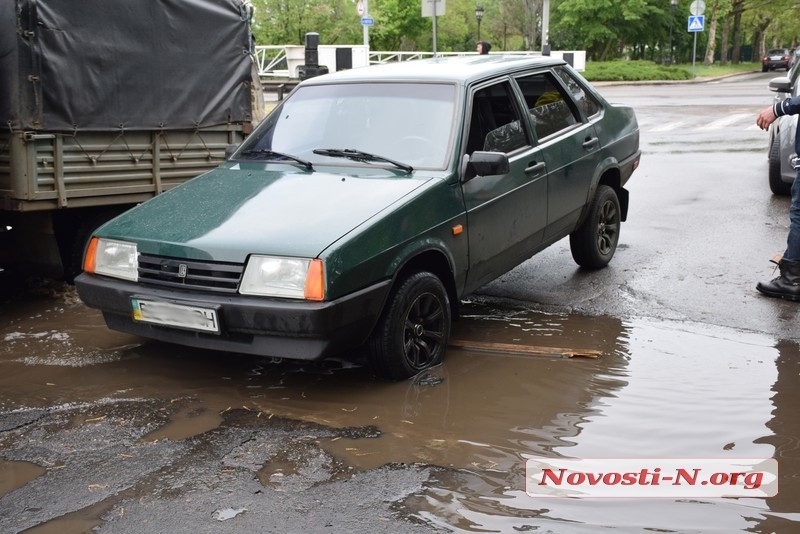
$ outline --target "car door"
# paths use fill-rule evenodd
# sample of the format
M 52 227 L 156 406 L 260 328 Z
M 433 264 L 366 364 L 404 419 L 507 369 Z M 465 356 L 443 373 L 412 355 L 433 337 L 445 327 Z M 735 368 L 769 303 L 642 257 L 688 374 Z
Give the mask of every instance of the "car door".
M 591 122 L 586 119 L 587 115 L 597 115 L 600 105 L 592 101 L 579 104 L 587 110 L 580 109 L 572 90 L 581 91 L 577 98 L 590 98 L 577 84 L 573 87 L 566 86 L 561 77 L 569 74 L 548 70 L 515 78 L 525 100 L 542 155 L 547 167 L 548 214 L 547 227 L 544 238 L 558 238 L 571 232 L 576 226 L 583 209 L 587 203 L 594 174 L 600 163 L 601 152 L 598 138 Z
M 464 141 L 466 156 L 476 151 L 505 152 L 509 161 L 510 172 L 503 175 L 466 177 L 462 185 L 467 214 L 469 251 L 468 289 L 474 289 L 504 273 L 531 256 L 541 242 L 547 219 L 547 179 L 546 168 L 540 150 L 532 145 L 532 137 L 513 89 L 509 79 L 472 89 L 465 123 L 468 129 Z

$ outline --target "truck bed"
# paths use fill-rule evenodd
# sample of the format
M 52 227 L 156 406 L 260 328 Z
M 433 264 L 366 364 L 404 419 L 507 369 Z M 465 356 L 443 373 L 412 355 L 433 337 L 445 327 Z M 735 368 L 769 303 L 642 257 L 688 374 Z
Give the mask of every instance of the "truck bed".
M 12 211 L 28 211 L 105 205 L 138 203 L 217 166 L 224 160 L 226 147 L 243 139 L 243 125 L 237 124 L 187 131 L 80 132 L 69 134 L 26 132 L 0 133 L 0 209 Z

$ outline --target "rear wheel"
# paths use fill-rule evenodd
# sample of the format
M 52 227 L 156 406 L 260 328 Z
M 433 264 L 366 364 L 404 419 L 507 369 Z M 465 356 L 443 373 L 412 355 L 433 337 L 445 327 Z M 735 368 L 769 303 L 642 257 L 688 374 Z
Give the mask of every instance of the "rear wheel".
M 404 279 L 392 292 L 382 315 L 369 340 L 368 362 L 373 372 L 380 377 L 397 380 L 408 378 L 440 363 L 443 359 L 450 333 L 451 323 L 451 310 L 446 290 L 438 277 L 430 272 L 422 271 L 413 274 Z
M 792 184 L 784 182 L 782 178 L 780 155 L 780 146 L 777 134 L 773 139 L 770 147 L 768 175 L 770 188 L 773 194 L 781 196 L 786 196 L 790 195 Z
M 572 256 L 576 263 L 582 267 L 590 269 L 598 269 L 606 266 L 614 255 L 618 242 L 621 223 L 621 210 L 617 195 L 612 187 L 605 185 L 600 185 L 591 203 L 588 215 L 581 225 L 570 236 L 570 245 Z

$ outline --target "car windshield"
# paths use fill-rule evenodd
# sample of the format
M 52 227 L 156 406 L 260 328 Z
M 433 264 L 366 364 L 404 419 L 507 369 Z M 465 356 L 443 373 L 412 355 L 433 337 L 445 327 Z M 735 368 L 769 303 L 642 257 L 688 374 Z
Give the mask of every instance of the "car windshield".
M 261 159 L 258 155 L 269 151 L 307 160 L 314 164 L 353 165 L 353 159 L 337 157 L 331 150 L 360 151 L 398 162 L 413 168 L 444 168 L 452 145 L 456 92 L 456 85 L 428 83 L 383 83 L 336 84 L 300 87 L 272 113 L 267 118 L 245 142 L 237 154 L 236 159 Z M 373 160 L 358 160 L 360 165 L 377 165 L 393 169 L 397 167 L 377 158 Z

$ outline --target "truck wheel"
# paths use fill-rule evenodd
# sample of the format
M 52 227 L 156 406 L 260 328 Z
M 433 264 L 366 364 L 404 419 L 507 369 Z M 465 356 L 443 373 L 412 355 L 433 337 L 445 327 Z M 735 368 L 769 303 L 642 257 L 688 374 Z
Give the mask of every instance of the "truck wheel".
M 422 271 L 405 278 L 392 292 L 382 315 L 369 339 L 367 360 L 370 367 L 375 374 L 383 378 L 399 380 L 413 376 L 424 370 L 439 364 L 443 359 L 450 333 L 451 323 L 451 310 L 446 290 L 438 277 L 429 272 Z
M 583 222 L 570 236 L 570 246 L 572 255 L 575 262 L 582 267 L 589 269 L 598 269 L 606 266 L 614 255 L 618 242 L 621 223 L 621 211 L 619 201 L 614 189 L 606 185 L 600 185 L 590 205 L 588 216 Z
M 780 146 L 777 134 L 773 139 L 770 145 L 768 175 L 770 189 L 774 195 L 782 196 L 786 196 L 790 195 L 792 184 L 784 182 L 782 178 L 780 156 Z

